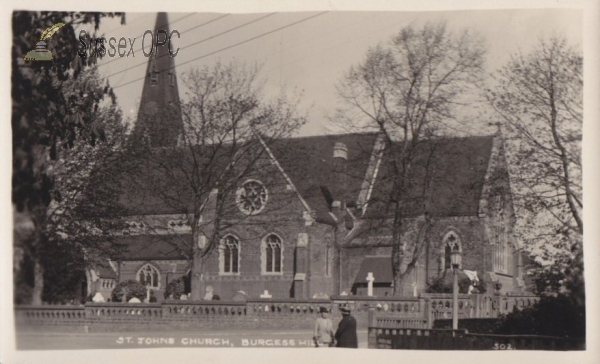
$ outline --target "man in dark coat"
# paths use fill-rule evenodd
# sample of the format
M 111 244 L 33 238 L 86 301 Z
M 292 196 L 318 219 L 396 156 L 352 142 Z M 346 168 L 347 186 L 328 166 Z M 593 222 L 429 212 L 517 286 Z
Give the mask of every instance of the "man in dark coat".
M 357 329 L 357 325 L 356 321 L 354 317 L 350 315 L 350 308 L 343 305 L 340 309 L 342 316 L 342 320 L 338 323 L 338 328 L 335 334 L 335 339 L 337 343 L 336 347 L 354 348 L 358 348 Z

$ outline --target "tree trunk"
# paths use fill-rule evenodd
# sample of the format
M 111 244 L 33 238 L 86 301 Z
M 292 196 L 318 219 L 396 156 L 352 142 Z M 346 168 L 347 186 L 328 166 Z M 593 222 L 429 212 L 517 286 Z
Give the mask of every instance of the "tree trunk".
M 394 226 L 392 249 L 392 262 L 393 284 L 393 296 L 402 296 L 403 290 L 404 281 L 402 271 L 402 265 L 404 258 L 404 253 L 401 239 L 402 235 L 399 230 L 400 230 L 400 226 Z
M 34 257 L 34 285 L 32 295 L 32 305 L 42 305 L 42 299 L 44 284 L 44 269 L 38 257 Z
M 193 246 L 192 248 L 193 254 L 190 278 L 191 290 L 191 300 L 196 301 L 202 300 L 204 296 L 204 289 L 205 291 L 203 280 L 203 261 L 202 254 L 205 247 L 202 243 L 202 239 L 206 245 L 206 238 L 197 230 L 199 229 L 194 229 L 193 234 Z

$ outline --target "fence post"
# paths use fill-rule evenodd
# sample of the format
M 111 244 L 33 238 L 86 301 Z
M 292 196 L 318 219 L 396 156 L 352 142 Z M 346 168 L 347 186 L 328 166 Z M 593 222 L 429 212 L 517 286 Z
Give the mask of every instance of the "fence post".
M 375 325 L 375 311 L 372 303 L 369 303 L 368 312 L 368 327 L 374 327 Z
M 427 297 L 425 298 L 421 298 L 419 299 L 424 301 L 423 305 L 424 307 L 424 317 L 426 321 L 426 327 L 424 328 L 431 329 L 433 326 L 431 311 L 431 308 L 430 299 L 431 298 Z

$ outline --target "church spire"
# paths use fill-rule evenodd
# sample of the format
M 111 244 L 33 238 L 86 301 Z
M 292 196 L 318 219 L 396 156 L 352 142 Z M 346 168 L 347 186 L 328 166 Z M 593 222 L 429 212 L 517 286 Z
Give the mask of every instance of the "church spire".
M 183 123 L 180 106 L 174 58 L 169 54 L 169 46 L 174 47 L 168 42 L 163 46 L 158 46 L 148 58 L 148 62 L 138 115 L 132 134 L 134 141 L 147 140 L 152 148 L 161 147 L 173 147 L 177 145 L 177 141 L 183 131 Z M 166 13 L 158 13 L 155 26 L 152 32 L 155 39 L 153 44 L 157 44 L 156 39 L 158 33 L 158 42 L 162 43 L 171 32 Z M 150 33 L 146 35 L 146 44 L 148 44 Z M 144 51 L 148 54 L 149 50 L 145 47 Z M 177 50 L 172 48 L 173 53 Z

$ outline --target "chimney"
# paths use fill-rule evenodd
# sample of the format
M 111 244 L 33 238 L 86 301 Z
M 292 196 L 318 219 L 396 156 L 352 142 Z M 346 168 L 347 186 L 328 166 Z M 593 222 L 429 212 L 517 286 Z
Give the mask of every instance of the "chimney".
M 343 142 L 335 142 L 333 149 L 333 181 L 331 181 L 334 201 L 332 204 L 332 212 L 339 216 L 340 210 L 344 210 L 346 205 L 347 187 L 347 156 L 348 148 Z
M 341 160 L 339 159 L 347 160 L 347 151 L 348 151 L 347 147 L 344 143 L 340 142 L 336 142 L 334 145 L 333 150 L 334 166 L 336 162 L 336 161 Z

